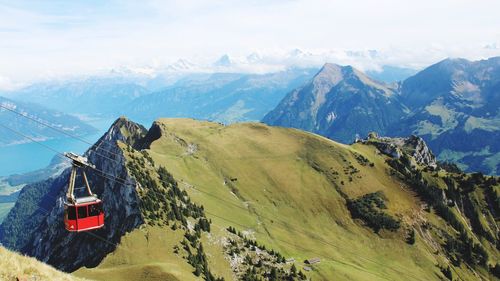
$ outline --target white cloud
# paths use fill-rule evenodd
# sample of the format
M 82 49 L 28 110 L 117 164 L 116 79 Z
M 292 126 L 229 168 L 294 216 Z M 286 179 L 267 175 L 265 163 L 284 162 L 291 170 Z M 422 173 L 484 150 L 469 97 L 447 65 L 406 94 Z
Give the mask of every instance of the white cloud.
M 0 75 L 0 91 L 10 91 L 18 88 L 22 86 L 22 84 L 15 83 L 10 79 L 7 77 Z
M 71 74 L 88 73 L 120 66 L 160 65 L 174 62 L 181 57 L 203 64 L 209 64 L 225 53 L 242 57 L 254 52 L 267 55 L 268 64 L 274 66 L 292 49 L 299 48 L 315 55 L 295 59 L 297 63 L 322 63 L 327 60 L 345 64 L 358 64 L 360 68 L 375 68 L 384 63 L 416 67 L 420 67 L 449 56 L 457 56 L 475 59 L 500 55 L 500 49 L 483 47 L 500 40 L 500 19 L 497 12 L 500 8 L 500 2 L 492 0 L 423 0 L 417 1 L 381 0 L 377 1 L 367 0 L 336 1 L 316 0 L 232 1 L 228 0 L 208 1 L 185 0 L 181 1 L 116 1 L 107 2 L 101 1 L 69 1 L 65 2 L 17 1 L 0 5 L 0 71 L 15 80 L 34 79 Z M 379 57 L 370 57 L 369 50 L 377 50 Z M 355 50 L 360 56 L 348 55 L 346 50 Z M 266 68 L 260 65 L 261 72 Z

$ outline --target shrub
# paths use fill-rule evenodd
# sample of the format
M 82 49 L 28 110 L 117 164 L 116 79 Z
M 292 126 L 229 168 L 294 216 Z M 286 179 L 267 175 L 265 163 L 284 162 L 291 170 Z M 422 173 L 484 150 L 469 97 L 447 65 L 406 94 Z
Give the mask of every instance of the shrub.
M 400 222 L 388 214 L 387 214 L 381 210 L 386 208 L 383 192 L 376 192 L 367 194 L 359 198 L 352 200 L 348 200 L 347 206 L 353 218 L 358 218 L 362 220 L 377 233 L 378 233 L 380 229 L 386 229 L 392 231 L 398 230 L 400 226 Z
M 411 245 L 414 245 L 415 243 L 415 230 L 412 228 L 409 233 L 409 235 L 406 240 L 407 243 Z
M 453 275 L 450 267 L 448 266 L 445 268 L 441 268 L 441 270 L 444 276 L 450 280 L 453 280 Z

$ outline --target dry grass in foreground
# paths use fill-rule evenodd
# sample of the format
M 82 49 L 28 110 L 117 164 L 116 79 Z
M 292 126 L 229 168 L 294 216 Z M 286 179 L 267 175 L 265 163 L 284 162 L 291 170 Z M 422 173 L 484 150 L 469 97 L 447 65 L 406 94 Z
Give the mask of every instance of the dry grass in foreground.
M 73 280 L 84 280 L 59 271 L 50 266 L 39 261 L 34 258 L 23 256 L 17 253 L 8 250 L 3 247 L 0 247 L 0 280 L 7 280 L 5 281 L 15 280 L 24 281 L 31 280 L 35 281 L 48 280 L 68 281 Z

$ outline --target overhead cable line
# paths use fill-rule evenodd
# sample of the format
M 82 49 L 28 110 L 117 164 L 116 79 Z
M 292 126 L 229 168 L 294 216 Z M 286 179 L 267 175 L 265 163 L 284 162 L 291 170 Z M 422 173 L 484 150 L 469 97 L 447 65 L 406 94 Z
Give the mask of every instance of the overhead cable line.
M 47 123 L 39 120 L 26 114 L 24 114 L 13 109 L 0 104 L 0 108 L 2 108 L 8 111 L 18 115 L 22 117 L 37 123 L 69 137 L 82 142 L 91 146 L 89 149 L 94 148 L 95 144 L 79 136 L 70 133 L 64 130 Z M 102 148 L 98 146 L 95 148 L 109 153 L 118 156 L 118 154 L 114 152 Z M 108 159 L 114 161 L 118 161 L 115 159 L 113 159 L 101 154 L 100 154 L 96 151 L 96 154 L 100 155 Z
M 57 156 L 62 158 L 63 159 L 68 159 L 63 153 L 29 136 L 11 128 L 0 123 L 0 127 L 2 127 L 28 139 L 33 142 L 38 144 L 56 153 Z M 126 185 L 130 185 L 136 187 L 130 183 L 126 182 L 126 180 L 113 176 L 111 176 L 98 168 L 89 166 L 89 168 L 95 171 L 100 173 L 100 176 Z

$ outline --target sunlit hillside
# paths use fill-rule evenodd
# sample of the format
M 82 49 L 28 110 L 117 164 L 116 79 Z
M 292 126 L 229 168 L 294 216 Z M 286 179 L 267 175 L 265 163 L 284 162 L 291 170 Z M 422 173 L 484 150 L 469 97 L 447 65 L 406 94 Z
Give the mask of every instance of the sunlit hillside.
M 233 227 L 245 236 L 291 260 L 285 270 L 292 264 L 312 280 L 329 280 L 333 276 L 338 280 L 402 280 L 433 280 L 442 279 L 453 258 L 441 247 L 459 234 L 451 225 L 434 211 L 426 210 L 427 202 L 387 165 L 388 156 L 382 153 L 371 144 L 342 145 L 322 137 L 292 129 L 270 127 L 255 123 L 237 124 L 229 126 L 186 119 L 162 119 L 155 124 L 145 139 L 152 142 L 149 149 L 140 152 L 122 144 L 132 175 L 142 170 L 153 179 L 161 178 L 157 171 L 158 167 L 165 167 L 177 181 L 181 190 L 185 190 L 194 203 L 204 207 L 206 217 L 212 221 L 211 230 L 199 236 L 212 273 L 228 280 L 234 279 L 245 263 L 234 259 L 232 252 L 228 252 L 227 241 L 236 237 L 228 229 Z M 116 252 L 110 255 L 95 269 L 81 269 L 75 274 L 98 279 L 119 280 L 126 276 L 139 280 L 146 274 L 169 280 L 188 280 L 196 270 L 185 263 L 190 253 L 184 251 L 182 242 L 195 222 L 188 223 L 186 228 L 178 223 L 164 222 L 168 208 L 152 198 L 153 209 L 142 208 L 147 224 L 124 237 Z M 349 204 L 370 198 L 383 201 L 382 217 L 397 224 L 374 229 L 369 222 L 359 217 L 355 219 Z M 466 263 L 452 267 L 452 274 L 463 280 L 475 280 L 478 275 L 488 279 L 488 268 L 479 266 L 472 270 Z M 429 183 L 445 190 L 444 174 L 430 172 L 422 168 L 421 172 Z M 481 238 L 493 263 L 499 256 L 497 251 Z M 450 208 L 468 229 L 471 222 L 457 208 Z M 483 222 L 486 230 L 495 225 L 495 219 L 486 218 Z M 148 187 L 142 186 L 147 189 L 139 192 L 145 201 L 149 200 Z M 304 260 L 319 258 L 321 262 L 308 265 Z M 473 232 L 469 232 L 476 244 L 479 238 Z M 161 187 L 153 194 L 156 199 L 162 191 Z M 415 241 L 407 242 L 412 234 Z M 486 196 L 478 190 L 477 196 Z

